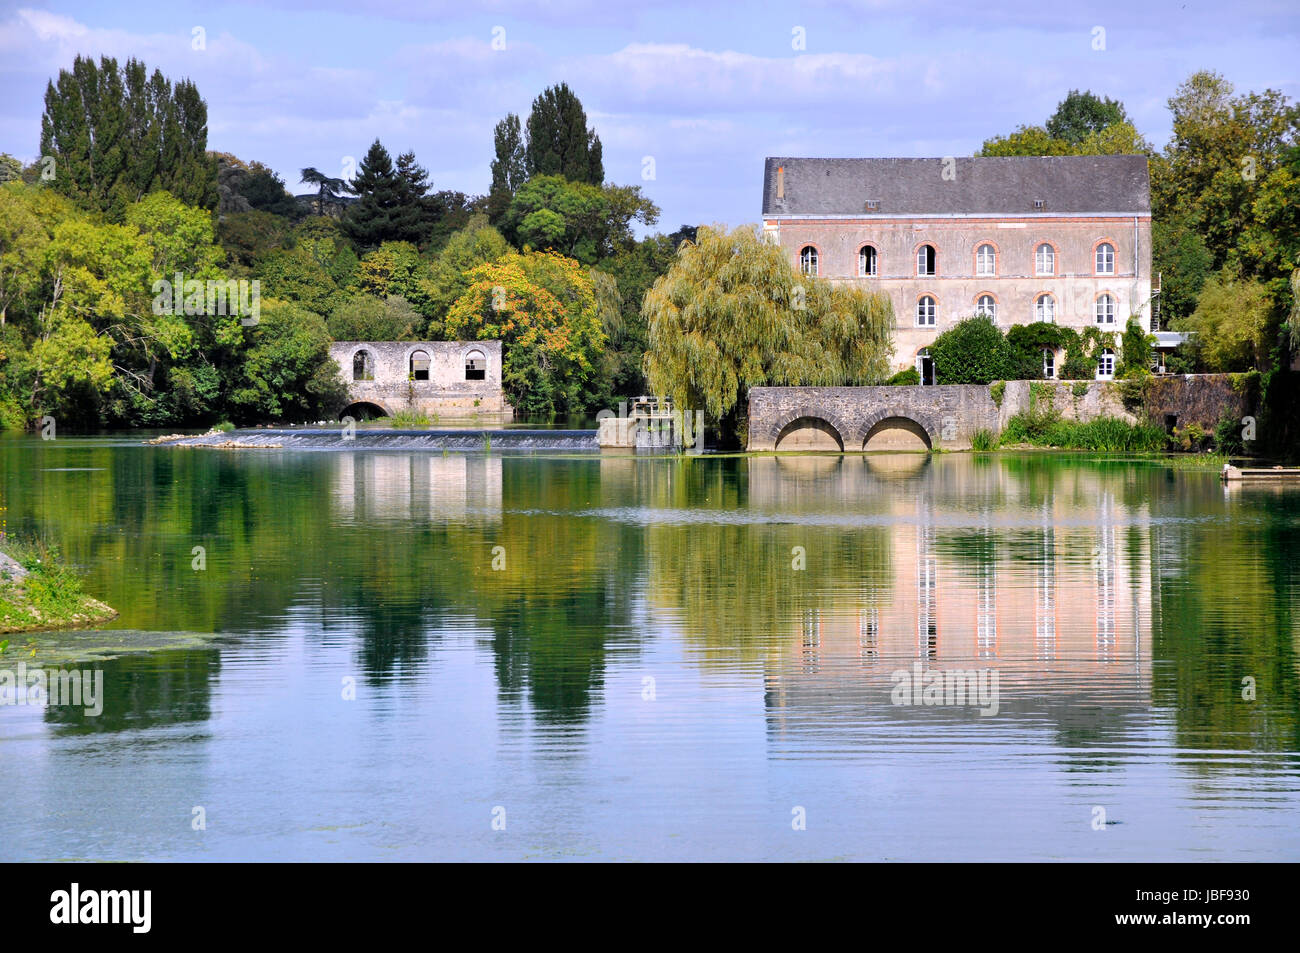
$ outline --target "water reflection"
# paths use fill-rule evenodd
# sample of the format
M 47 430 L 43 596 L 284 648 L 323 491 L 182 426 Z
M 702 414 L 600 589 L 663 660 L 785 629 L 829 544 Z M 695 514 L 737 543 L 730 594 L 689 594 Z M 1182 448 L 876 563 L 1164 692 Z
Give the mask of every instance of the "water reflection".
M 1155 463 L 1042 454 L 667 458 L 603 455 L 560 457 L 353 451 L 224 453 L 71 441 L 65 446 L 0 441 L 0 485 L 10 530 L 41 530 L 88 573 L 87 589 L 124 611 L 117 628 L 223 633 L 220 647 L 169 651 L 106 664 L 106 710 L 98 720 L 50 708 L 42 721 L 54 739 L 118 733 L 124 746 L 168 727 L 200 726 L 223 744 L 223 765 L 245 757 L 276 762 L 289 797 L 316 798 L 321 752 L 418 751 L 438 767 L 412 769 L 426 787 L 492 782 L 519 791 L 535 759 L 560 764 L 541 782 L 600 801 L 624 819 L 665 797 L 654 777 L 697 792 L 716 774 L 732 778 L 738 797 L 756 797 L 782 765 L 817 765 L 837 775 L 781 775 L 830 797 L 878 768 L 912 780 L 936 768 L 977 777 L 1000 752 L 988 798 L 1030 769 L 1043 813 L 1061 776 L 1112 775 L 1133 764 L 1158 775 L 1151 798 L 1188 798 L 1178 779 L 1194 775 L 1203 796 L 1294 805 L 1300 785 L 1300 618 L 1300 493 L 1224 493 L 1214 476 Z M 977 705 L 894 705 L 896 672 L 998 673 L 998 714 L 981 715 Z M 34 744 L 30 720 L 0 709 L 0 744 Z M 360 719 L 338 700 L 342 676 L 358 679 Z M 207 570 L 191 568 L 193 546 L 206 546 Z M 898 806 L 902 826 L 934 820 Z M 647 675 L 660 688 L 654 705 L 643 695 Z M 296 686 L 277 695 L 267 686 L 288 679 Z

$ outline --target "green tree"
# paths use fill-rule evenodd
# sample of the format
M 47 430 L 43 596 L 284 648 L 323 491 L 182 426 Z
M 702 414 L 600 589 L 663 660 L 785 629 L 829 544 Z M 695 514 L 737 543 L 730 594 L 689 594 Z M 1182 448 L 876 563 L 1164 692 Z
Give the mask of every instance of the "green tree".
M 52 187 L 88 209 L 105 212 L 113 220 L 119 220 L 128 205 L 156 189 L 167 189 L 184 203 L 206 209 L 216 208 L 218 198 L 216 160 L 206 152 L 207 107 L 194 84 L 186 79 L 173 85 L 157 71 L 147 77 L 145 65 L 132 59 L 121 70 L 113 58 L 103 57 L 97 65 L 92 58 L 77 56 L 71 70 L 63 70 L 47 85 L 40 146 L 41 156 L 54 159 Z
M 1054 114 L 1047 120 L 1046 131 L 1050 137 L 1079 145 L 1091 134 L 1100 132 L 1110 126 L 1129 121 L 1122 103 L 1116 100 L 1099 97 L 1090 91 L 1082 92 L 1072 89 L 1058 106 Z
M 1207 371 L 1239 371 L 1253 368 L 1265 370 L 1274 339 L 1272 329 L 1276 326 L 1271 317 L 1272 304 L 1266 286 L 1257 280 L 1239 278 L 1227 272 L 1220 272 L 1206 281 L 1193 314 L 1175 323 L 1174 329 L 1192 334 L 1192 342 L 1199 365 Z
M 1015 377 L 1018 367 L 1014 350 L 1003 333 L 987 316 L 977 315 L 959 322 L 951 328 L 939 334 L 928 347 L 935 367 L 935 383 L 940 384 L 984 384 Z
M 488 217 L 493 224 L 499 223 L 506 212 L 514 195 L 528 178 L 527 148 L 519 118 L 516 114 L 510 113 L 495 126 L 494 133 L 494 158 L 491 164 L 492 181 L 488 199 Z
M 561 176 L 573 182 L 601 185 L 604 180 L 601 142 L 595 132 L 587 127 L 586 113 L 579 99 L 564 82 L 545 90 L 534 100 L 527 124 L 527 141 L 525 152 L 529 176 Z
M 316 210 L 317 216 L 327 216 L 332 208 L 336 208 L 339 204 L 341 194 L 347 189 L 347 183 L 342 178 L 328 177 L 312 166 L 301 170 L 299 179 L 302 183 L 316 187 L 318 191 Z
M 346 402 L 346 388 L 337 364 L 329 356 L 330 337 L 322 317 L 292 302 L 271 299 L 263 302 L 260 323 L 251 330 L 250 338 L 230 400 L 244 420 L 305 420 L 334 412 Z
M 643 305 L 650 331 L 645 370 L 653 391 L 671 397 L 681 410 L 703 410 L 710 421 L 719 421 L 724 437 L 746 439 L 745 396 L 751 386 L 877 384 L 885 379 L 894 317 L 887 296 L 796 274 L 783 249 L 762 240 L 751 226 L 728 232 L 719 228 L 699 228 L 696 242 L 683 243 L 673 264 L 648 292 Z
M 468 289 L 471 283 L 469 273 L 478 266 L 497 261 L 513 250 L 496 229 L 490 226 L 485 215 L 479 214 L 470 219 L 466 226 L 452 236 L 433 263 L 421 286 L 427 306 L 425 312 L 429 320 L 427 333 L 432 340 L 442 340 L 445 336 L 445 319 L 452 306 Z
M 350 206 L 343 218 L 344 231 L 362 249 L 375 248 L 386 241 L 394 240 L 398 217 L 407 192 L 405 183 L 394 167 L 390 155 L 377 138 L 360 162 L 356 175 L 347 186 L 347 190 L 357 197 L 357 201 Z
M 643 196 L 639 187 L 600 186 L 568 181 L 559 176 L 542 175 L 533 177 L 517 191 L 503 220 L 503 229 L 518 245 L 542 249 L 552 249 L 589 265 L 630 247 L 634 242 L 631 223 L 636 220 L 648 226 L 657 222 L 659 211 L 653 202 Z
M 338 302 L 328 319 L 327 326 L 332 339 L 338 341 L 387 341 L 418 340 L 425 320 L 404 297 L 397 295 L 381 298 L 365 293 L 356 293 Z

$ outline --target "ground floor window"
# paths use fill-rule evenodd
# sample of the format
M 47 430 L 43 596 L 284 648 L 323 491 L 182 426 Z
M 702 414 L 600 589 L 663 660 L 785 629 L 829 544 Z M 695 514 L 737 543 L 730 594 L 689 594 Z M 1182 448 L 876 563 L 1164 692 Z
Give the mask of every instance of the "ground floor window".
M 1043 375 L 1045 379 L 1050 379 L 1055 377 L 1055 356 L 1053 351 L 1049 349 L 1044 349 L 1042 353 L 1043 359 Z
M 916 360 L 916 368 L 920 377 L 920 383 L 927 386 L 935 384 L 934 373 L 934 365 L 928 349 L 922 349 L 917 353 Z
M 1109 379 L 1114 377 L 1114 366 L 1115 360 L 1114 351 L 1110 349 L 1104 349 L 1101 353 L 1098 361 L 1097 374 L 1097 379 Z

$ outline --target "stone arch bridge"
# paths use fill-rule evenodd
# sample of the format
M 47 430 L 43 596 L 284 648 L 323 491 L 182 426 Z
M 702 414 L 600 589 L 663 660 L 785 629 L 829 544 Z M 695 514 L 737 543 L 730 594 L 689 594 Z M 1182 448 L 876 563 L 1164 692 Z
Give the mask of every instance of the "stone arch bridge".
M 749 450 L 828 451 L 970 449 L 972 436 L 978 429 L 1000 432 L 1000 413 L 987 385 L 833 387 L 754 387 L 749 392 Z

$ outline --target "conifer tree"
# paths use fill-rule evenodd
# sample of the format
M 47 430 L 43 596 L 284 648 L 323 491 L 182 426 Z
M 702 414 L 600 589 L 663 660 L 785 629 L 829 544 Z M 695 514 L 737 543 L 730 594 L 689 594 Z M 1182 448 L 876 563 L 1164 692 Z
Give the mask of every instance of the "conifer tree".
M 347 186 L 347 190 L 357 197 L 357 201 L 349 208 L 344 218 L 344 230 L 362 248 L 373 248 L 392 238 L 405 192 L 404 179 L 394 167 L 391 156 L 377 138 L 359 165 L 357 174 Z

